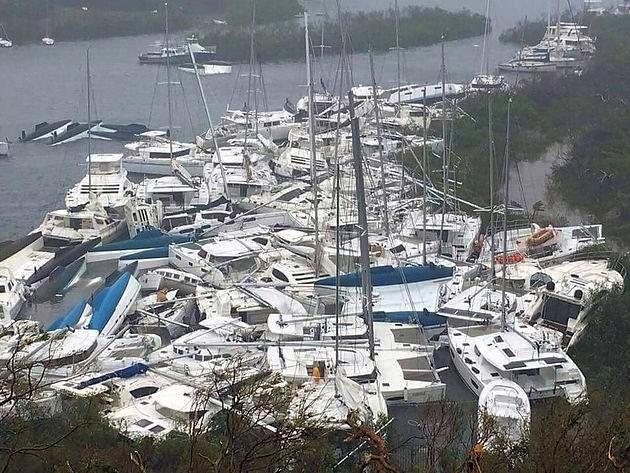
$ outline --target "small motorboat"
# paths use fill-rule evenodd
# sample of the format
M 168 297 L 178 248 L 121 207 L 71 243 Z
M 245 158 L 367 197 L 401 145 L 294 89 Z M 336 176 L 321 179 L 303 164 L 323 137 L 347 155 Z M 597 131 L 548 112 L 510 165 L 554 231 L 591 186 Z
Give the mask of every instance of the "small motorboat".
M 7 48 L 9 48 L 13 46 L 13 42 L 9 39 L 5 29 L 3 25 L 1 23 L 0 25 L 0 47 Z
M 215 75 L 222 74 L 231 74 L 232 70 L 232 64 L 228 62 L 222 61 L 210 61 L 212 62 L 197 65 L 197 73 L 201 76 Z M 195 74 L 195 67 L 191 64 L 186 64 L 177 68 L 184 72 Z
M 555 72 L 556 70 L 556 64 L 542 61 L 524 60 L 513 60 L 506 63 L 499 64 L 499 69 L 512 72 L 540 73 Z
M 42 45 L 47 46 L 53 46 L 55 42 L 56 41 L 52 38 L 48 37 L 43 37 L 41 40 Z
M 22 132 L 19 140 L 23 142 L 36 141 L 45 139 L 60 135 L 65 132 L 72 123 L 72 120 L 67 119 L 51 122 L 43 122 L 36 124 L 33 132 L 27 134 L 24 130 Z
M 518 443 L 529 428 L 531 414 L 531 410 L 528 396 L 521 386 L 512 381 L 505 379 L 497 379 L 487 384 L 480 394 L 478 402 L 478 423 L 480 439 L 486 446 L 491 447 L 497 444 L 499 439 L 503 439 L 513 443 Z
M 7 157 L 9 153 L 9 146 L 7 142 L 1 141 L 0 142 L 0 157 Z

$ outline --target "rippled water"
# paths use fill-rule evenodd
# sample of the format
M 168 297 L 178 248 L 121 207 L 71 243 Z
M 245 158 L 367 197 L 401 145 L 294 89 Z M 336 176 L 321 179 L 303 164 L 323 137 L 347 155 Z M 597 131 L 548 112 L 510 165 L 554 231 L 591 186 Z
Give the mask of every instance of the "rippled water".
M 112 123 L 147 123 L 154 127 L 167 127 L 166 86 L 155 84 L 166 81 L 164 68 L 138 65 L 137 56 L 161 38 L 158 34 L 83 42 L 59 43 L 50 48 L 33 45 L 0 50 L 0 135 L 15 142 L 21 130 L 29 130 L 37 122 L 63 119 L 86 120 L 86 48 L 90 49 L 94 116 Z M 85 140 L 53 148 L 42 143 L 12 144 L 10 158 L 0 161 L 0 240 L 18 237 L 39 225 L 46 211 L 62 207 L 65 191 L 85 174 L 84 160 L 87 153 L 87 144 Z M 175 79 L 182 85 L 174 87 L 174 119 L 175 135 L 184 140 L 191 140 L 194 134 L 205 130 L 206 122 L 193 75 L 175 73 Z M 547 0 L 501 0 L 493 13 L 494 30 L 489 47 L 492 65 L 513 56 L 515 47 L 498 43 L 498 33 L 525 17 L 538 18 L 546 14 Z M 287 97 L 294 101 L 304 93 L 305 67 L 303 63 L 279 63 L 264 66 L 264 75 L 269 107 L 280 108 Z M 482 37 L 448 43 L 446 48 L 449 79 L 457 81 L 469 80 L 479 69 Z M 407 49 L 404 54 L 404 80 L 416 82 L 433 82 L 439 80 L 440 46 Z M 213 116 L 218 119 L 229 102 L 238 75 L 236 66 L 232 75 L 202 78 Z M 440 6 L 454 10 L 465 8 L 479 12 L 485 11 L 485 0 L 428 0 L 422 1 L 400 0 L 400 6 L 413 5 Z M 391 53 L 375 57 L 378 83 L 386 87 L 393 87 L 395 78 L 395 55 Z M 373 0 L 346 0 L 342 3 L 350 10 L 387 8 L 394 2 Z M 369 83 L 367 55 L 356 55 L 353 60 L 354 82 Z M 97 152 L 121 150 L 120 144 L 96 142 L 93 149 Z M 326 71 L 333 69 L 336 59 L 332 58 L 322 68 Z M 314 12 L 319 10 L 318 1 L 309 6 Z M 334 1 L 326 0 L 327 8 L 332 12 Z M 235 97 L 233 105 L 238 107 L 244 100 Z

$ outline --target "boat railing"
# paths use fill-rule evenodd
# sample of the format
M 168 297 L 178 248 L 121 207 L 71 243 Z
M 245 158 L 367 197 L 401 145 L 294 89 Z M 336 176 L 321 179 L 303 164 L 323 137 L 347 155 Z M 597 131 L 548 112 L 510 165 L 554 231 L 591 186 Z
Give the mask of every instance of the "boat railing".
M 608 247 L 606 244 L 596 244 L 598 243 L 584 247 L 571 255 L 564 261 L 604 260 L 609 260 L 608 268 L 617 271 L 625 280 L 628 276 L 628 272 L 624 262 L 624 255 L 617 252 Z

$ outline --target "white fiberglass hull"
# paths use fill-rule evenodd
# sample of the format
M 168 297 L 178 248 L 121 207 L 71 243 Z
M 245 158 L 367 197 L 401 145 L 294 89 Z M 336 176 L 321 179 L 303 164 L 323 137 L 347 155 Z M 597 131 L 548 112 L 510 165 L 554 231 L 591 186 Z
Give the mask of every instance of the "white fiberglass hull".
M 53 130 L 47 133 L 40 136 L 35 137 L 30 141 L 37 141 L 49 139 L 66 132 L 69 126 L 72 122 L 73 121 L 68 121 L 68 122 Z
M 538 73 L 548 72 L 552 72 L 556 71 L 556 65 L 548 63 L 538 63 L 534 62 L 530 63 L 522 62 L 516 62 L 514 63 L 505 63 L 498 66 L 500 70 L 515 72 Z
M 100 333 L 100 337 L 106 337 L 115 333 L 119 329 L 131 308 L 135 302 L 140 292 L 141 287 L 139 282 L 133 277 L 131 277 L 122 296 L 118 302 L 114 311 L 106 325 Z
M 171 161 L 169 158 L 151 158 L 147 159 L 136 156 L 131 156 L 123 159 L 123 167 L 130 173 L 147 175 L 166 176 L 173 175 Z M 200 160 L 183 160 L 177 159 L 177 162 L 183 166 L 193 177 L 202 177 L 204 167 L 206 163 Z

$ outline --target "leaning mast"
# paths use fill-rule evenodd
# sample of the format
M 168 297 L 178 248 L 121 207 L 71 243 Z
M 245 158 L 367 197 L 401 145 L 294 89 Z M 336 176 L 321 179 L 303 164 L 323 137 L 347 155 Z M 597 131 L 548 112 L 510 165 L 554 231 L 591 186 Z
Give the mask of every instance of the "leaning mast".
M 318 189 L 317 174 L 315 125 L 313 92 L 313 80 L 311 66 L 310 44 L 308 18 L 308 12 L 304 10 L 305 36 L 306 60 L 306 64 L 308 91 L 308 107 L 309 129 L 310 152 L 311 164 L 310 169 L 312 190 L 313 194 L 314 219 L 315 233 L 315 246 L 314 263 L 316 276 L 319 277 L 320 242 L 319 237 L 318 200 Z

